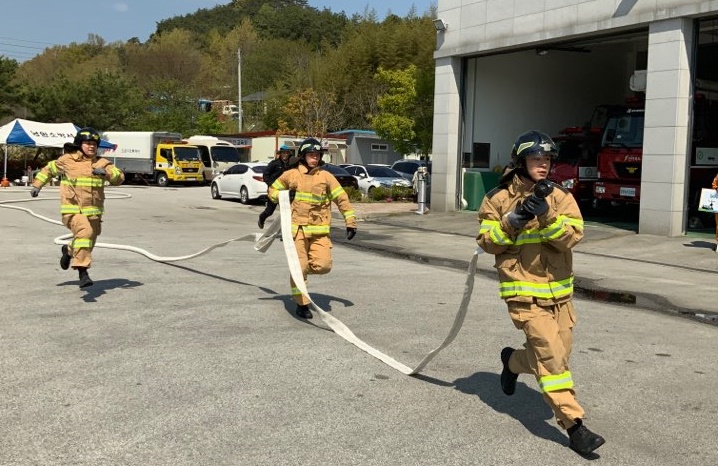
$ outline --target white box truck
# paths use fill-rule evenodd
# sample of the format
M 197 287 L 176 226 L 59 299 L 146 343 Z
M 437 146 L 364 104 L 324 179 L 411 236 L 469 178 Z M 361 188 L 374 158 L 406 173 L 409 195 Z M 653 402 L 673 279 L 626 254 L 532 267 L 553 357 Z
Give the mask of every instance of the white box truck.
M 115 144 L 117 149 L 104 152 L 103 156 L 113 161 L 116 166 L 123 170 L 127 179 L 139 178 L 148 181 L 156 182 L 159 186 L 166 186 L 170 183 L 204 183 L 202 164 L 198 147 L 183 142 L 180 134 L 168 132 L 116 131 L 109 131 L 102 134 L 103 138 Z
M 204 178 L 205 182 L 209 182 L 217 175 L 225 171 L 232 166 L 241 162 L 241 157 L 237 147 L 227 141 L 212 136 L 196 135 L 185 139 L 184 142 L 199 148 L 201 160 L 203 164 Z

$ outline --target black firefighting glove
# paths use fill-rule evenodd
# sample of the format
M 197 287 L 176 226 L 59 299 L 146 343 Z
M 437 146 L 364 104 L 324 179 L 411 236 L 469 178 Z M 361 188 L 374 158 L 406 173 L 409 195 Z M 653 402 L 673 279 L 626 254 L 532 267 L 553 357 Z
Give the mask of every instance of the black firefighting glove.
M 357 230 L 356 228 L 348 227 L 346 228 L 347 236 L 347 240 L 352 240 L 356 234 Z
M 93 169 L 92 174 L 98 176 L 102 176 L 102 177 L 106 176 L 106 171 L 104 168 L 98 167 Z
M 517 230 L 523 229 L 526 224 L 535 217 L 532 213 L 527 212 L 523 207 L 520 201 L 515 210 L 506 214 L 508 222 L 511 226 Z
M 33 187 L 30 193 L 31 197 L 33 197 L 33 198 L 38 196 L 40 192 L 40 188 L 36 187 Z
M 548 204 L 545 198 L 537 196 L 536 194 L 532 194 L 524 201 L 522 206 L 524 211 L 537 217 L 542 215 L 548 211 Z

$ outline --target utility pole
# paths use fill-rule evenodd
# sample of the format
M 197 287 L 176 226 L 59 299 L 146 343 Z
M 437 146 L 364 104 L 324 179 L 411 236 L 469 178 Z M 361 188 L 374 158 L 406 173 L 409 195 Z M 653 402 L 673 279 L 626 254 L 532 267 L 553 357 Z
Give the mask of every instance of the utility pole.
M 242 119 L 243 115 L 242 102 L 241 77 L 241 50 L 239 47 L 237 51 L 238 69 L 238 132 L 241 133 L 242 131 Z

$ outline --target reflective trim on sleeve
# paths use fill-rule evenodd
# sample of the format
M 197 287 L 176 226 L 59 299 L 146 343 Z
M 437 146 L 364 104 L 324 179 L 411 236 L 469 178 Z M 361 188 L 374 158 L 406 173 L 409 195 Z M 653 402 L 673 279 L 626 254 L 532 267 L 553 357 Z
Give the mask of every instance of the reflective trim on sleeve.
M 49 177 L 49 176 L 42 172 L 38 172 L 35 178 L 37 180 L 44 184 L 48 181 Z
M 499 221 L 493 220 L 489 220 L 485 219 L 481 221 L 479 233 L 480 234 L 488 233 L 490 240 L 494 243 L 500 245 L 511 245 L 515 243 L 509 237 L 502 229 Z
M 59 169 L 57 168 L 56 161 L 52 161 L 48 163 L 47 167 L 52 177 L 59 175 Z
M 540 233 L 544 239 L 549 241 L 560 237 L 565 231 L 564 225 L 571 225 L 582 231 L 584 227 L 584 224 L 582 220 L 569 217 L 560 214 L 555 222 L 541 230 Z
M 330 195 L 329 196 L 331 200 L 334 200 L 343 194 L 345 194 L 345 192 L 342 186 L 338 186 L 338 187 L 331 191 Z
M 355 211 L 354 210 L 350 210 L 345 212 L 344 211 L 343 215 L 345 219 L 348 219 L 352 217 L 356 217 Z
M 557 375 L 550 375 L 541 377 L 537 377 L 537 380 L 541 389 L 546 393 L 555 391 L 571 389 L 575 386 L 572 379 L 572 375 L 570 371 L 566 371 Z
M 120 179 L 122 174 L 121 170 L 115 167 L 113 167 L 111 171 L 111 177 L 110 182 L 113 183 Z

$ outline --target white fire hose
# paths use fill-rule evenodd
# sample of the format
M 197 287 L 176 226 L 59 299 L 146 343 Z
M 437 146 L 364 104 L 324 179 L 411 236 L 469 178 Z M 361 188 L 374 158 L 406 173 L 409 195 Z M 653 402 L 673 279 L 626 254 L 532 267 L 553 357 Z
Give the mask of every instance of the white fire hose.
M 280 213 L 279 219 L 275 219 L 264 234 L 260 237 L 255 246 L 258 251 L 265 252 L 269 247 L 280 229 L 291 276 L 296 286 L 309 301 L 312 308 L 316 311 L 323 322 L 332 330 L 344 339 L 402 373 L 408 375 L 418 374 L 441 350 L 449 345 L 455 338 L 464 321 L 473 290 L 478 255 L 483 252 L 480 248 L 475 251 L 469 264 L 462 300 L 449 333 L 441 344 L 425 356 L 415 368 L 411 368 L 376 349 L 357 337 L 350 329 L 339 320 L 325 311 L 313 301 L 306 288 L 301 268 L 291 232 L 291 210 L 288 190 L 280 191 L 279 201 Z
M 158 256 L 140 248 L 125 245 L 106 243 L 96 243 L 94 247 L 128 251 L 140 254 L 155 262 L 173 262 L 191 259 L 202 255 L 236 241 L 256 241 L 255 249 L 261 252 L 266 252 L 280 232 L 282 237 L 290 273 L 297 287 L 310 302 L 311 307 L 316 311 L 323 322 L 335 333 L 364 351 L 404 374 L 413 375 L 420 373 L 423 369 L 441 350 L 449 345 L 455 338 L 463 324 L 474 287 L 477 258 L 483 251 L 477 248 L 470 261 L 462 299 L 451 329 L 441 344 L 425 356 L 415 368 L 411 368 L 376 349 L 357 337 L 351 330 L 338 319 L 325 311 L 313 301 L 306 287 L 291 231 L 291 210 L 288 190 L 280 191 L 279 199 L 280 215 L 271 222 L 264 234 L 253 233 L 214 244 L 196 253 L 184 256 L 170 257 Z M 0 201 L 0 207 L 24 211 L 35 217 L 53 224 L 62 225 L 62 222 L 37 214 L 30 209 L 9 204 L 42 200 L 59 199 L 59 197 L 44 197 L 41 199 L 37 198 Z M 72 233 L 56 237 L 52 242 L 59 245 L 69 244 Z M 121 199 L 132 198 L 128 193 L 110 193 L 109 199 Z

